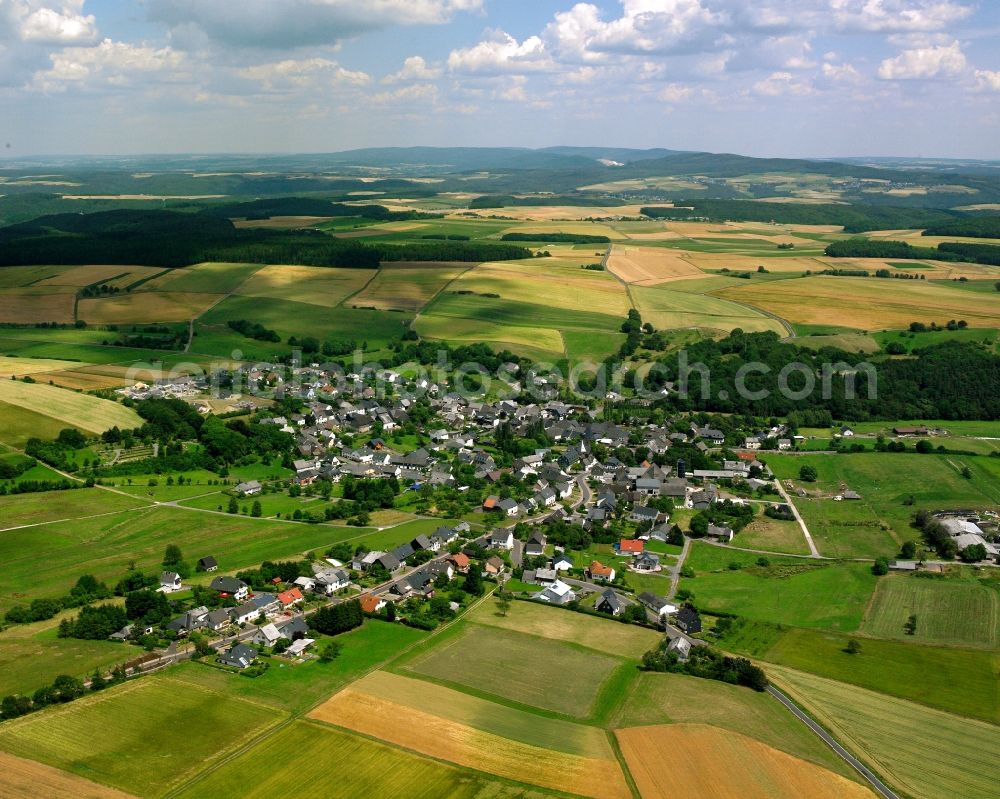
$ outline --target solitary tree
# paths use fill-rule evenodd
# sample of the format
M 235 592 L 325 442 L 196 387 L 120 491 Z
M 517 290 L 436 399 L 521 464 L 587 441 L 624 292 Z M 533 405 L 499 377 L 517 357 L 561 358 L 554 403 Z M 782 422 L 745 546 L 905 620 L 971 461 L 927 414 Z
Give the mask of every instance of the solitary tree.
M 501 616 L 506 617 L 508 614 L 511 603 L 510 593 L 501 589 L 498 594 L 497 599 L 497 605 Z
M 799 475 L 800 479 L 806 482 L 815 482 L 818 478 L 818 473 L 814 466 L 804 465 L 799 469 Z
M 848 643 L 845 650 L 848 654 L 855 655 L 861 653 L 861 645 L 857 639 L 851 638 Z

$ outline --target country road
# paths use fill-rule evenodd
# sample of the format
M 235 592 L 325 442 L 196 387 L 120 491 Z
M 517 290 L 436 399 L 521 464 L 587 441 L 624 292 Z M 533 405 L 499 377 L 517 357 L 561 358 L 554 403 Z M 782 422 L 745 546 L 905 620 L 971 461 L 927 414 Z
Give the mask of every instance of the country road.
M 899 799 L 899 797 L 862 763 L 852 755 L 784 693 L 770 684 L 766 690 L 818 736 L 843 760 L 866 779 L 878 794 L 887 799 Z
M 816 546 L 805 522 L 799 511 L 787 493 L 780 479 L 775 479 L 775 484 L 782 497 L 790 508 L 803 533 L 813 559 L 822 557 Z

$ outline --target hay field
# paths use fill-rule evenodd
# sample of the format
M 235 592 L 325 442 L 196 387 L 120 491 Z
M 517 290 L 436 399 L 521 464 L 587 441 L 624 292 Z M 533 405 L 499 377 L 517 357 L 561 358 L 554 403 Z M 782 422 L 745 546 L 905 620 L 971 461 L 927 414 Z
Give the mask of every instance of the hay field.
M 618 246 L 613 249 L 607 263 L 608 270 L 625 282 L 648 286 L 669 281 L 704 278 L 705 274 L 702 270 L 695 266 L 679 251 L 653 248 L 627 247 Z
M 566 222 L 560 221 L 546 224 L 526 224 L 509 227 L 502 230 L 499 235 L 508 233 L 529 234 L 537 237 L 537 242 L 545 242 L 547 234 L 562 233 L 582 235 L 605 236 L 612 239 L 623 238 L 622 234 L 609 225 L 595 222 L 583 221 Z M 593 246 L 599 248 L 606 246 L 595 242 Z M 593 245 L 587 243 L 588 247 Z
M 122 429 L 139 427 L 143 422 L 135 411 L 115 402 L 84 394 L 80 394 L 40 383 L 31 384 L 10 380 L 2 380 L 0 384 L 0 401 L 32 411 L 38 411 L 65 424 L 94 433 L 100 433 L 116 425 Z
M 971 580 L 937 580 L 916 578 L 906 575 L 887 575 L 879 581 L 872 601 L 860 630 L 874 637 L 943 644 L 996 648 L 1000 639 L 1000 591 Z M 912 613 L 918 619 L 914 636 L 907 635 L 903 627 Z
M 499 616 L 492 606 L 485 604 L 476 608 L 466 617 L 477 624 L 499 627 L 553 640 L 569 642 L 611 655 L 637 659 L 659 642 L 661 636 L 653 631 L 638 627 L 625 625 L 596 617 L 564 611 L 529 602 L 514 602 L 506 616 Z
M 484 775 L 456 768 L 314 722 L 296 721 L 220 767 L 179 794 L 180 799 L 214 799 L 237 796 L 247 799 L 270 799 L 288 794 L 290 785 L 295 784 L 294 794 L 301 799 L 325 799 L 362 796 L 366 799 L 397 799 L 404 796 L 408 799 L 547 799 L 553 795 L 547 791 L 490 780 Z
M 360 238 L 377 236 L 392 233 L 410 232 L 429 227 L 429 223 L 415 222 L 399 221 L 397 222 L 389 222 L 370 225 L 354 230 L 343 232 L 338 232 L 335 237 L 342 238 Z
M 161 291 L 137 291 L 129 294 L 120 294 L 112 297 L 80 300 L 77 309 L 77 317 L 92 324 L 119 324 L 187 321 L 200 315 L 224 298 L 225 294 Z
M 466 624 L 458 635 L 407 662 L 405 669 L 434 679 L 483 692 L 522 704 L 560 713 L 575 718 L 586 718 L 594 711 L 601 688 L 620 664 L 618 659 L 601 653 L 494 627 Z M 567 674 L 573 674 L 573 680 L 566 680 Z
M 994 799 L 1000 779 L 1000 761 L 988 755 L 1000 748 L 1000 726 L 957 716 L 860 688 L 781 667 L 767 666 L 767 672 L 774 681 L 834 734 L 856 755 L 884 776 L 890 784 L 916 799 Z
M 719 291 L 719 296 L 738 302 L 745 301 L 780 315 L 792 322 L 801 324 L 836 325 L 864 330 L 898 329 L 907 327 L 912 321 L 944 323 L 951 319 L 964 319 L 973 327 L 995 327 L 1000 325 L 1000 305 L 990 294 L 966 291 L 924 281 L 909 281 L 823 276 L 812 276 L 807 278 L 762 284 L 749 283 L 746 287 L 733 287 Z
M 75 294 L 71 288 L 63 286 L 61 290 L 52 287 L 43 288 L 33 287 L 7 289 L 0 292 L 0 323 L 9 323 L 26 324 L 44 322 L 70 323 L 74 321 L 74 312 Z
M 0 796 L 13 797 L 46 797 L 46 799 L 129 799 L 132 795 L 107 787 L 36 762 L 0 753 Z
M 716 329 L 728 332 L 738 327 L 748 332 L 774 331 L 783 336 L 788 334 L 785 327 L 778 321 L 744 305 L 717 297 L 676 291 L 665 285 L 653 286 L 632 286 L 631 293 L 644 321 L 651 322 L 657 329 L 686 328 L 692 327 Z
M 235 228 L 242 229 L 260 228 L 265 229 L 298 229 L 316 226 L 320 223 L 329 221 L 332 217 L 308 216 L 274 216 L 267 219 L 238 219 L 232 220 Z
M 349 296 L 362 289 L 376 274 L 375 270 L 329 268 L 291 265 L 272 265 L 261 268 L 236 290 L 236 295 L 286 300 L 324 306 L 332 308 Z
M 0 269 L 0 290 L 24 287 L 38 283 L 48 278 L 59 274 L 69 268 L 62 266 L 7 266 Z
M 143 378 L 136 376 L 132 379 L 121 376 L 91 372 L 84 369 L 76 368 L 50 372 L 35 373 L 33 378 L 41 382 L 50 382 L 57 386 L 75 391 L 92 391 L 133 385 L 136 381 Z
M 605 734 L 598 729 L 543 718 L 415 680 L 378 671 L 347 688 L 310 713 L 308 717 L 340 726 L 422 754 L 499 776 L 592 797 L 630 797 L 628 789 Z M 575 747 L 565 739 L 567 735 L 581 744 Z M 517 739 L 526 737 L 537 739 L 537 743 Z
M 0 748 L 20 757 L 29 757 L 123 790 L 146 795 L 158 795 L 256 735 L 279 720 L 271 708 L 171 680 L 163 676 L 152 676 L 120 685 L 61 706 L 53 707 L 3 725 L 0 729 Z
M 700 724 L 638 727 L 615 731 L 623 754 L 643 799 L 673 799 L 679 796 L 711 797 L 715 799 L 798 799 L 873 799 L 873 794 L 862 786 L 836 774 L 741 735 Z
M 373 307 L 380 310 L 393 310 L 397 309 L 409 312 L 418 312 L 429 302 L 451 281 L 468 269 L 469 265 L 449 264 L 424 268 L 404 266 L 394 268 L 390 266 L 382 268 L 360 293 L 351 298 L 351 304 L 361 307 Z
M 613 721 L 614 727 L 629 727 L 668 724 L 706 724 L 748 736 L 776 749 L 855 780 L 860 777 L 824 743 L 772 696 L 741 687 L 680 674 L 640 673 L 630 686 Z
M 627 315 L 629 304 L 624 287 L 612 276 L 604 272 L 587 271 L 580 268 L 580 263 L 594 260 L 594 255 L 574 261 L 553 258 L 535 260 L 527 263 L 513 262 L 485 263 L 466 272 L 451 285 L 454 290 L 467 290 L 479 293 L 497 293 L 503 299 L 574 310 L 595 311 L 623 318 Z
M 736 272 L 743 271 L 756 272 L 761 264 L 772 273 L 803 273 L 807 271 L 818 272 L 831 266 L 817 257 L 794 255 L 749 254 L 706 252 L 689 252 L 685 255 L 691 263 L 704 271 L 716 271 L 726 268 Z M 845 266 L 842 262 L 841 267 Z

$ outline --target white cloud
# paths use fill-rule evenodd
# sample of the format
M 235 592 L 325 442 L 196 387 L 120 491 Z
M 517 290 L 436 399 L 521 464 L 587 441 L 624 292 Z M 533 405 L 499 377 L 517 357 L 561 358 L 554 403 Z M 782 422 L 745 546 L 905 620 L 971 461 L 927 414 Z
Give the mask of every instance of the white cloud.
M 812 93 L 812 87 L 808 82 L 795 77 L 792 73 L 785 71 L 773 72 L 769 77 L 754 84 L 753 89 L 757 94 L 765 96 L 801 95 L 806 95 Z
M 861 76 L 857 69 L 852 65 L 848 63 L 838 63 L 827 62 L 822 65 L 822 72 L 825 77 L 833 81 L 849 83 L 861 81 Z
M 431 102 L 437 99 L 438 91 L 437 87 L 431 84 L 414 84 L 388 92 L 378 93 L 372 97 L 372 102 L 381 105 L 412 102 Z
M 660 91 L 657 95 L 658 99 L 668 103 L 676 103 L 684 101 L 690 98 L 694 91 L 689 87 L 678 84 L 669 84 Z
M 320 44 L 333 44 L 367 31 L 401 25 L 442 24 L 451 20 L 456 13 L 480 10 L 484 0 L 318 0 L 177 0 L 149 0 L 149 12 L 152 18 L 167 25 L 178 42 L 197 42 L 199 37 L 239 47 L 251 46 L 278 49 L 292 49 Z
M 976 70 L 974 74 L 977 81 L 977 86 L 980 90 L 1000 92 L 1000 71 L 980 70 Z
M 189 76 L 178 73 L 184 62 L 184 55 L 170 48 L 156 48 L 105 39 L 95 47 L 67 47 L 50 55 L 51 65 L 50 69 L 36 73 L 31 87 L 44 91 L 63 91 L 70 85 L 93 87 L 100 85 L 124 86 L 133 82 L 133 77 L 139 77 L 145 82 L 152 80 L 158 72 L 164 78 Z
M 836 28 L 874 32 L 933 31 L 942 29 L 969 16 L 973 10 L 970 5 L 948 0 L 830 0 L 830 9 Z
M 342 85 L 362 86 L 369 82 L 371 78 L 364 72 L 346 70 L 334 61 L 318 57 L 298 60 L 292 59 L 256 65 L 238 70 L 237 75 L 258 82 L 265 91 L 298 90 L 308 88 L 318 88 Z
M 883 60 L 878 71 L 878 77 L 884 80 L 906 80 L 948 78 L 956 77 L 965 71 L 967 62 L 959 44 L 956 40 L 949 45 L 936 45 L 905 50 L 893 58 Z
M 97 36 L 96 20 L 92 14 L 83 14 L 84 0 L 49 0 L 45 2 L 38 0 L 0 0 L 0 33 L 5 33 L 6 37 L 32 43 L 56 45 L 67 45 L 93 42 Z
M 424 58 L 420 56 L 412 56 L 405 59 L 403 66 L 398 72 L 386 76 L 383 81 L 388 83 L 435 80 L 441 77 L 443 73 L 442 68 L 428 65 Z
M 513 37 L 502 31 L 494 31 L 489 39 L 482 41 L 470 48 L 454 50 L 449 54 L 448 67 L 453 72 L 471 74 L 521 74 L 529 72 L 539 72 L 553 69 L 554 65 L 541 38 L 533 36 L 519 42 Z

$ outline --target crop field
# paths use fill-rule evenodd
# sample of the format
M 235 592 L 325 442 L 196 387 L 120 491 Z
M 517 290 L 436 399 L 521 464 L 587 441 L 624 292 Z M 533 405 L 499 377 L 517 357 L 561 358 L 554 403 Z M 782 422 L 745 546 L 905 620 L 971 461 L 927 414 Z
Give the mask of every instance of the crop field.
M 608 270 L 627 283 L 633 283 L 641 285 L 652 285 L 669 281 L 704 278 L 706 274 L 677 252 L 655 248 L 625 247 L 618 246 L 612 249 L 612 253 L 608 261 Z
M 865 557 L 892 556 L 903 541 L 917 539 L 919 534 L 911 526 L 912 515 L 920 508 L 930 509 L 995 507 L 1000 501 L 1000 484 L 997 480 L 997 465 L 990 458 L 898 453 L 862 453 L 848 455 L 766 456 L 767 462 L 777 477 L 823 495 L 806 498 L 793 497 L 822 555 L 837 557 Z M 817 469 L 819 480 L 811 484 L 798 482 L 798 471 L 805 464 Z M 860 493 L 861 500 L 834 502 L 832 496 L 840 492 L 843 485 Z M 973 478 L 961 477 L 959 462 L 969 466 Z M 905 504 L 912 496 L 913 505 Z
M 527 602 L 513 602 L 507 616 L 500 616 L 491 605 L 485 604 L 471 611 L 467 618 L 479 625 L 489 625 L 558 641 L 570 642 L 600 652 L 621 657 L 637 659 L 658 643 L 660 636 L 656 633 L 644 628 L 621 624 L 590 616 L 547 607 L 543 605 Z
M 978 757 L 978 753 L 995 752 L 1000 744 L 1000 726 L 963 718 L 845 684 L 782 668 L 771 668 L 768 673 L 805 708 L 896 788 L 917 799 L 992 799 L 1000 782 L 1000 763 L 993 757 Z M 975 764 L 970 766 L 970 754 Z
M 128 799 L 131 795 L 36 762 L 0 752 L 0 795 L 15 797 L 43 796 L 49 799 Z
M 888 575 L 879 580 L 875 594 L 861 630 L 870 636 L 933 643 L 996 648 L 1000 639 L 1000 582 L 968 579 L 925 579 L 907 575 Z M 916 617 L 915 633 L 908 636 L 904 627 L 911 615 Z
M 67 267 L 59 271 L 59 273 L 32 283 L 36 286 L 62 286 L 83 287 L 99 283 L 123 289 L 136 282 L 156 275 L 163 270 L 158 267 L 110 265 L 87 265 Z
M 51 277 L 56 276 L 65 271 L 68 267 L 52 265 L 54 266 L 13 266 L 0 269 L 0 291 L 4 290 L 24 287 L 36 284 Z
M 291 301 L 323 306 L 331 308 L 339 304 L 346 298 L 362 289 L 377 273 L 372 269 L 346 269 L 289 265 L 270 265 L 259 269 L 235 290 L 238 295 Z
M 187 685 L 183 691 L 168 677 L 154 676 L 117 686 L 66 705 L 47 709 L 4 725 L 0 730 L 0 748 L 17 756 L 29 756 L 47 764 L 123 790 L 147 796 L 159 796 L 197 770 L 234 749 L 278 720 L 268 708 Z M 183 729 L 183 735 L 168 734 Z
M 13 404 L 0 401 L 0 441 L 8 445 L 19 447 L 23 447 L 29 438 L 36 437 L 53 439 L 57 436 L 61 429 L 75 426 Z
M 1000 323 L 1000 305 L 989 295 L 966 292 L 944 284 L 921 281 L 899 281 L 869 278 L 813 276 L 805 278 L 758 285 L 749 280 L 747 287 L 724 288 L 720 295 L 736 302 L 746 302 L 780 315 L 795 323 L 840 325 L 863 330 L 905 329 L 913 321 L 945 323 L 951 319 L 964 319 L 973 327 L 997 327 Z
M 818 799 L 872 799 L 873 793 L 855 782 L 742 735 L 701 724 L 669 725 L 637 727 L 615 731 L 624 757 L 643 799 L 671 799 L 678 796 L 709 796 L 719 799 L 797 799 L 806 795 Z
M 16 323 L 21 324 L 43 322 L 70 323 L 74 321 L 74 307 L 75 295 L 71 289 L 57 290 L 50 288 L 31 287 L 24 289 L 8 289 L 0 292 L 0 323 Z
M 118 324 L 186 321 L 199 316 L 223 298 L 225 294 L 160 291 L 137 291 L 129 294 L 121 294 L 106 298 L 80 299 L 77 308 L 77 317 L 92 324 Z
M 70 369 L 79 367 L 79 362 L 50 359 L 43 359 L 25 358 L 13 356 L 0 356 L 0 378 L 8 378 L 12 376 L 21 376 Z
M 80 574 L 88 573 L 113 584 L 124 575 L 131 560 L 139 570 L 158 570 L 166 544 L 177 543 L 192 561 L 208 553 L 217 556 L 222 571 L 234 571 L 269 559 L 278 560 L 291 557 L 344 540 L 366 535 L 370 530 L 274 521 L 164 507 L 158 507 L 55 522 L 5 531 L 0 538 L 0 559 L 5 564 L 0 573 L 0 604 L 4 610 L 16 601 L 66 594 Z
M 244 337 L 229 330 L 225 323 L 231 320 L 247 319 L 258 322 L 267 328 L 276 330 L 282 337 L 312 335 L 323 341 L 368 341 L 373 347 L 399 338 L 411 317 L 405 314 L 341 307 L 333 309 L 320 305 L 272 298 L 263 303 L 259 297 L 232 296 L 220 303 L 200 318 L 196 324 L 196 337 L 192 349 L 201 353 L 227 355 L 234 349 L 240 349 L 244 352 L 288 352 L 287 344 L 269 344 Z
M 451 284 L 451 290 L 498 294 L 503 299 L 532 304 L 543 304 L 553 308 L 592 312 L 598 309 L 602 313 L 622 319 L 626 316 L 629 306 L 624 287 L 612 276 L 605 273 L 580 269 L 580 264 L 596 260 L 596 256 L 592 256 L 574 259 L 552 258 L 540 259 L 524 263 L 520 262 L 486 263 L 469 270 Z
M 209 799 L 237 794 L 246 799 L 266 799 L 285 793 L 291 780 L 299 786 L 298 795 L 312 799 L 333 795 L 368 797 L 372 799 L 395 799 L 404 795 L 412 799 L 547 799 L 551 794 L 542 790 L 491 780 L 484 775 L 459 769 L 358 736 L 348 734 L 315 722 L 296 721 L 192 784 L 179 794 L 180 799 Z
M 116 425 L 122 428 L 133 428 L 141 425 L 141 418 L 132 410 L 115 402 L 38 383 L 33 384 L 3 379 L 0 383 L 0 402 L 35 412 L 39 409 L 44 409 L 44 415 L 56 420 L 66 426 L 71 426 L 94 433 L 99 433 Z M 4 422 L 0 420 L 0 439 L 4 438 Z
M 350 304 L 360 307 L 371 307 L 381 310 L 400 310 L 408 312 L 419 312 L 439 291 L 469 268 L 469 264 L 442 264 L 437 266 L 423 265 L 392 264 L 380 270 L 373 280 L 359 293 L 351 299 Z
M 329 722 L 425 755 L 500 776 L 586 796 L 629 797 L 629 791 L 604 732 L 596 728 L 536 716 L 527 712 L 505 707 L 443 687 L 383 672 L 376 672 L 345 689 L 312 712 L 309 718 Z
M 614 727 L 628 727 L 665 724 L 707 724 L 754 738 L 767 745 L 852 779 L 858 779 L 857 775 L 816 736 L 770 695 L 747 690 L 743 688 L 680 674 L 642 673 L 631 685 L 614 720 Z
M 415 320 L 414 329 L 424 338 L 446 341 L 458 344 L 487 343 L 499 351 L 506 349 L 526 357 L 536 357 L 555 359 L 563 357 L 565 348 L 561 334 L 558 330 L 547 328 L 495 324 L 483 321 L 458 319 L 433 315 L 421 315 Z
M 668 285 L 652 286 L 633 286 L 630 292 L 644 321 L 651 322 L 657 329 L 696 327 L 729 331 L 738 327 L 750 332 L 771 330 L 785 336 L 787 331 L 780 322 L 767 316 L 760 312 L 735 302 L 707 295 L 678 292 Z
M 695 561 L 696 578 L 683 578 L 681 586 L 694 592 L 699 607 L 710 611 L 735 613 L 746 618 L 801 627 L 811 627 L 849 632 L 859 628 L 864 610 L 875 588 L 876 580 L 868 564 L 856 563 L 831 565 L 803 560 L 796 564 L 774 563 L 770 566 L 742 565 L 740 569 L 732 570 L 727 565 L 711 571 L 702 570 Z M 734 564 L 741 563 L 740 559 L 732 558 Z
M 75 490 L 19 494 L 0 497 L 0 531 L 26 525 L 32 525 L 110 513 L 143 507 L 148 503 L 140 499 L 131 499 L 118 493 L 95 488 L 81 488 Z
M 468 623 L 456 636 L 409 661 L 405 667 L 410 672 L 479 691 L 508 700 L 577 718 L 587 718 L 594 710 L 601 687 L 621 663 L 616 658 L 565 643 L 543 640 L 531 635 Z M 573 674 L 573 681 L 565 680 L 567 674 Z
M 260 265 L 237 263 L 203 263 L 187 267 L 173 269 L 159 277 L 145 283 L 137 290 L 141 292 L 158 292 L 209 294 L 226 294 L 235 290 L 261 268 Z

